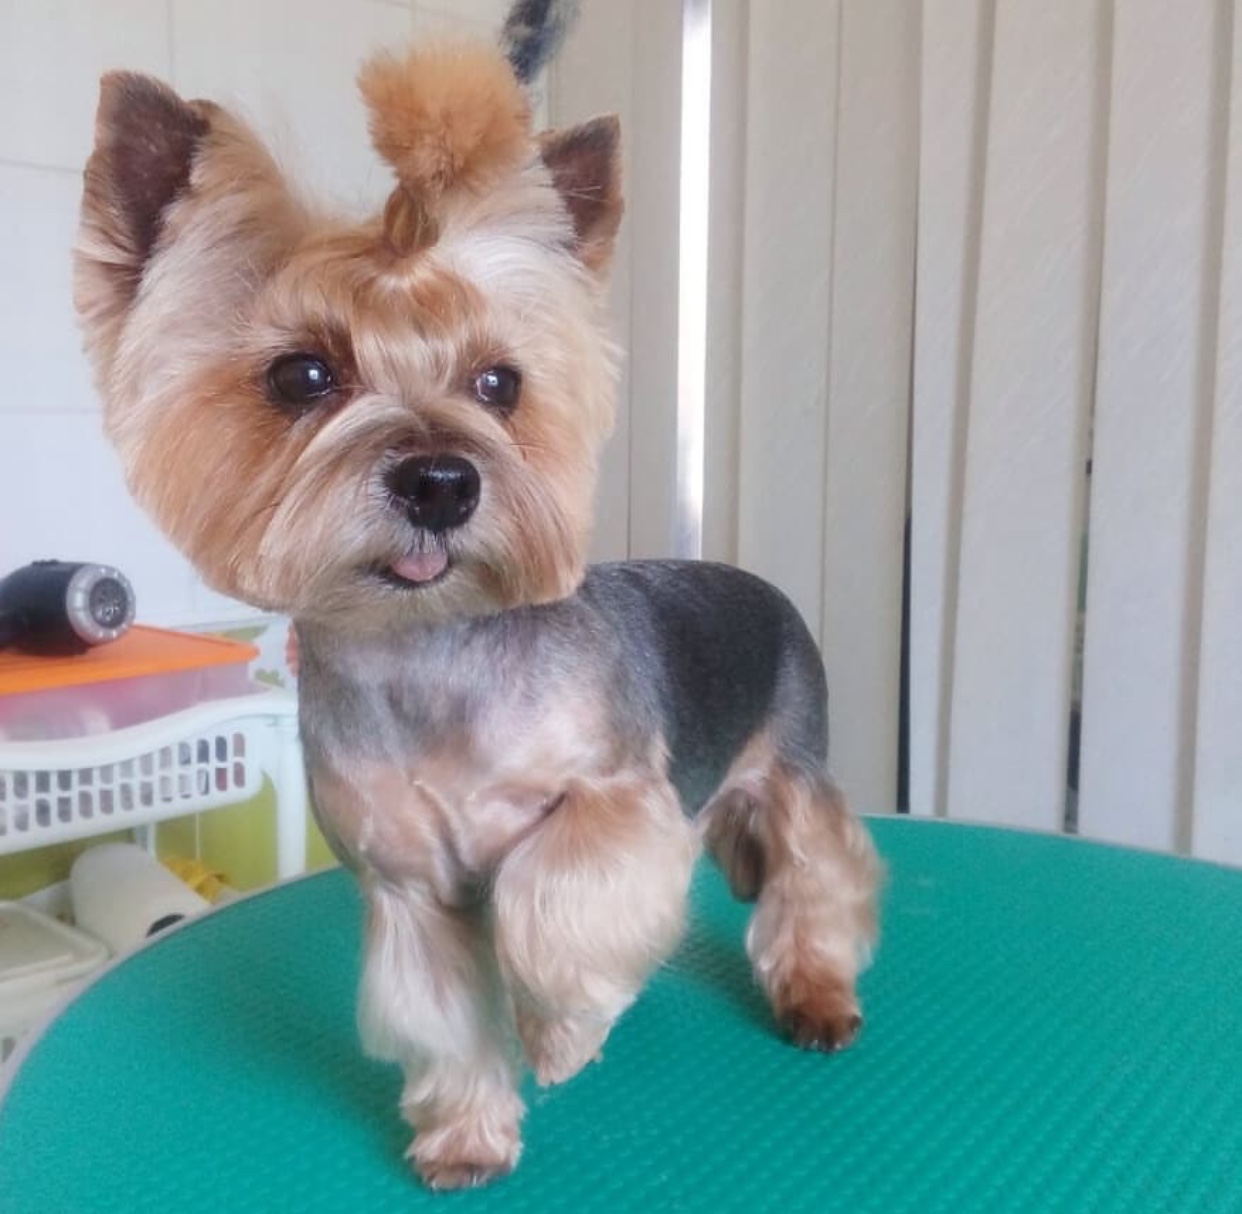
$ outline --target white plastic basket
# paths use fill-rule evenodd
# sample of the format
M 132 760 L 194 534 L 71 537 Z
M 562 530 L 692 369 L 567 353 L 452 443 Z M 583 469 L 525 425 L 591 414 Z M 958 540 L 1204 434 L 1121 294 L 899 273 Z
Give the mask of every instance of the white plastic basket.
M 172 814 L 209 809 L 253 796 L 261 785 L 262 773 L 254 759 L 257 748 L 245 724 L 197 732 L 175 742 L 97 766 L 8 768 L 0 771 L 0 843 L 14 842 L 20 847 L 43 845 L 90 833 L 129 827 Z
M 99 735 L 43 742 L 0 742 L 0 854 L 130 829 L 247 800 L 259 791 L 266 773 L 276 786 L 278 805 L 278 864 L 280 877 L 293 875 L 304 867 L 306 796 L 297 731 L 295 698 L 283 693 L 269 692 L 211 702 L 140 725 Z

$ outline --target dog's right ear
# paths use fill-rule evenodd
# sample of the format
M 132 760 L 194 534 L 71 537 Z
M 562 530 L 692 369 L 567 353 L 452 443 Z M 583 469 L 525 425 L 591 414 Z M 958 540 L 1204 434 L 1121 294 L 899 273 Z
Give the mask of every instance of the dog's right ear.
M 263 273 L 299 230 L 304 213 L 264 145 L 244 123 L 226 110 L 206 100 L 185 101 L 160 81 L 139 74 L 115 71 L 102 77 L 93 151 L 86 166 L 75 260 L 74 299 L 101 389 L 106 386 L 124 326 L 141 298 L 140 289 L 150 268 L 184 238 L 192 244 L 194 285 L 237 284 Z
M 134 300 L 146 264 L 158 242 L 165 213 L 178 196 L 187 189 L 195 156 L 208 132 L 216 107 L 204 102 L 185 102 L 160 81 L 136 73 L 112 72 L 103 76 L 96 121 L 95 146 L 85 170 L 78 258 L 78 304 L 87 322 L 104 318 L 87 314 L 103 309 L 124 311 Z

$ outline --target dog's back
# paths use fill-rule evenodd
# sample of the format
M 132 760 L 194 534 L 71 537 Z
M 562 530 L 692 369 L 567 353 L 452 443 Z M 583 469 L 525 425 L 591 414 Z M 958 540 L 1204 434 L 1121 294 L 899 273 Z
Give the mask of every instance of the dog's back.
M 810 634 L 791 602 L 777 589 L 755 576 L 724 564 L 683 561 L 633 561 L 592 566 L 578 596 L 605 619 L 611 632 L 622 641 L 625 662 L 637 682 L 658 691 L 662 732 L 670 754 L 669 776 L 688 813 L 697 813 L 721 785 L 738 754 L 763 727 L 771 730 L 773 747 L 795 767 L 822 771 L 827 755 L 827 689 L 820 655 Z

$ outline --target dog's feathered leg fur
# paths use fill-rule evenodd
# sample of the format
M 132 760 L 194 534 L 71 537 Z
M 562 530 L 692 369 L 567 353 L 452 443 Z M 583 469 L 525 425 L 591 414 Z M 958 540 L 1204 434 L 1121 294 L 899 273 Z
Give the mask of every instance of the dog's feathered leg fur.
M 842 793 L 822 769 L 796 764 L 773 754 L 766 733 L 749 744 L 703 817 L 704 842 L 740 899 L 757 902 L 745 940 L 756 978 L 766 994 L 779 1024 L 797 1045 L 831 1052 L 850 1043 L 863 1023 L 854 982 L 867 961 L 876 935 L 875 891 L 882 871 L 867 832 L 849 811 Z
M 516 1062 L 506 1040 L 503 998 L 493 956 L 477 911 L 449 909 L 416 885 L 395 886 L 373 881 L 367 887 L 368 914 L 367 947 L 359 1009 L 360 1032 L 370 1054 L 401 1064 L 405 1077 L 400 1110 L 416 1134 L 407 1154 L 430 1187 L 467 1188 L 511 1171 L 520 1156 L 522 1103 L 516 1091 Z
M 655 770 L 648 773 L 624 773 L 605 781 L 575 781 L 547 820 L 505 856 L 495 880 L 493 895 L 496 953 L 512 996 L 518 1032 L 531 1065 L 542 1084 L 568 1080 L 596 1056 L 615 1019 L 633 1002 L 653 970 L 670 955 L 682 935 L 689 882 L 697 851 L 697 837 L 666 777 Z

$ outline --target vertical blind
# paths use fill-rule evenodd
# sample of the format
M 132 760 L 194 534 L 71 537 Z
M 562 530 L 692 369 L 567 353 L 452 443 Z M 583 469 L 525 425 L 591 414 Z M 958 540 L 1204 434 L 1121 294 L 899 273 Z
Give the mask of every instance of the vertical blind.
M 1242 31 L 1234 0 L 711 0 L 711 118 L 702 523 L 704 555 L 743 564 L 785 588 L 819 637 L 830 672 L 833 766 L 859 806 L 1053 829 L 1242 863 Z M 589 5 L 555 83 L 552 113 L 567 121 L 607 107 L 621 112 L 627 134 L 629 224 L 613 298 L 628 356 L 622 415 L 602 488 L 601 554 L 666 555 L 676 548 L 678 300 L 683 31 L 677 6 L 660 0 Z

